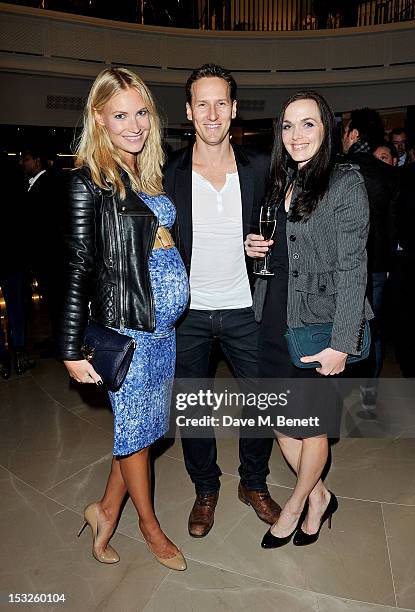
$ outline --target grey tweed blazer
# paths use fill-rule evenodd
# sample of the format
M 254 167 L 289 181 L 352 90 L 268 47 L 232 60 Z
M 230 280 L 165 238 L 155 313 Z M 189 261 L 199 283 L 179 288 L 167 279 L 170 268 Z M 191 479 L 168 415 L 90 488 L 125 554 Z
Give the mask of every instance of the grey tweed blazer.
M 372 318 L 373 314 L 366 298 L 367 268 L 366 244 L 369 230 L 369 204 L 363 178 L 354 164 L 337 164 L 333 171 L 328 190 L 306 223 L 287 221 L 286 227 L 289 264 L 287 319 L 288 327 L 301 327 L 309 324 L 334 323 L 330 347 L 349 354 L 359 355 L 361 351 L 360 332 L 363 320 Z M 254 308 L 257 321 L 261 320 L 267 289 L 267 281 L 259 278 L 255 286 Z M 297 195 L 294 188 L 292 203 Z

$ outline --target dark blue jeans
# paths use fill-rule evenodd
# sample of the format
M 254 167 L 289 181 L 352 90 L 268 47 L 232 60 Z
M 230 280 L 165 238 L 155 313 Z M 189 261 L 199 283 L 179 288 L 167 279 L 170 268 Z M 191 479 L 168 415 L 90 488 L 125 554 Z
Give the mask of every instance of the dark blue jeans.
M 372 341 L 371 351 L 367 361 L 362 362 L 363 370 L 357 370 L 357 376 L 368 377 L 361 391 L 377 393 L 378 381 L 383 364 L 384 354 L 383 324 L 382 319 L 383 311 L 384 291 L 387 278 L 386 272 L 371 272 L 368 276 L 368 297 L 375 317 L 370 322 Z
M 375 316 L 374 320 L 375 326 L 374 344 L 375 356 L 375 366 L 374 377 L 378 379 L 382 368 L 384 355 L 382 331 L 383 299 L 385 286 L 387 278 L 386 272 L 374 272 L 371 274 L 372 284 L 372 308 Z
M 196 378 L 207 379 L 209 375 L 209 364 L 214 340 L 218 341 L 227 361 L 235 376 L 241 379 L 255 379 L 257 374 L 258 328 L 251 308 L 228 310 L 189 310 L 177 330 L 177 351 L 176 378 Z M 219 491 L 221 471 L 217 463 L 217 449 L 213 429 L 209 427 L 204 432 L 204 437 L 192 438 L 182 436 L 182 444 L 186 468 L 198 494 Z M 240 473 L 241 482 L 250 490 L 266 489 L 266 478 L 269 473 L 268 464 L 274 439 L 248 438 L 242 436 L 239 442 Z
M 10 332 L 10 339 L 14 349 L 18 351 L 23 349 L 25 342 L 25 326 L 24 305 L 23 282 L 23 275 L 17 272 L 0 276 L 0 285 L 6 305 L 7 310 L 8 324 Z M 6 355 L 5 339 L 3 330 L 0 324 L 0 359 Z
M 396 357 L 404 377 L 411 378 L 415 378 L 415 363 L 413 354 L 415 343 L 415 328 L 413 320 L 413 316 L 415 305 L 415 289 L 412 281 L 415 267 L 415 254 L 410 254 L 404 251 L 400 251 L 395 253 L 393 266 L 391 271 L 390 284 L 391 311 L 390 316 L 391 320 L 390 322 L 391 330 L 396 353 Z

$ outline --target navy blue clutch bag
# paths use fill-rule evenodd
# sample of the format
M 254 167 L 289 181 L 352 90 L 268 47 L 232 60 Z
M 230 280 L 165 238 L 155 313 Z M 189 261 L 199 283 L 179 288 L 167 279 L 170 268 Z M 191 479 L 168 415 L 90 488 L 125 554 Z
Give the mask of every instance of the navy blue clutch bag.
M 318 353 L 328 347 L 331 339 L 333 325 L 330 323 L 324 324 L 309 325 L 302 327 L 292 328 L 288 328 L 285 335 L 291 360 L 296 367 L 305 369 L 316 368 L 321 366 L 320 362 L 304 363 L 300 361 L 301 357 L 313 355 Z M 361 355 L 348 355 L 346 363 L 353 363 L 365 359 L 369 356 L 371 341 L 370 327 L 368 321 L 363 321 L 359 333 L 359 341 L 361 344 Z
M 135 339 L 131 338 L 94 321 L 89 320 L 84 339 L 84 343 L 81 349 L 83 356 L 91 363 L 95 370 L 101 377 L 104 384 L 110 391 L 117 391 L 121 386 L 128 372 L 136 345 Z

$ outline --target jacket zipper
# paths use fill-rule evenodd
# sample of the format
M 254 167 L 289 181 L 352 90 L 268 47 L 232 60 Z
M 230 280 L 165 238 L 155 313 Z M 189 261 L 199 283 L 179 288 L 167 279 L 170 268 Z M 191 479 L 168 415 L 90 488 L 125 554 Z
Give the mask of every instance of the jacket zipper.
M 151 326 L 153 332 L 156 325 L 155 317 L 154 296 L 152 289 L 149 268 L 147 270 L 147 274 L 149 290 L 150 303 L 151 321 Z M 154 222 L 153 230 L 150 238 L 149 247 L 146 255 L 147 265 L 149 260 L 158 228 L 158 219 L 155 217 Z M 150 210 L 152 212 L 147 202 L 147 198 L 145 194 L 141 194 L 141 198 L 144 203 Z
M 120 277 L 120 297 L 119 301 L 120 313 L 120 330 L 124 329 L 125 325 L 124 313 L 125 311 L 124 288 L 125 284 L 124 279 L 124 273 L 122 251 L 122 246 L 121 233 L 119 219 L 122 213 L 119 213 L 116 201 L 113 199 L 114 207 L 115 221 L 118 244 L 120 255 L 119 261 Z M 155 328 L 154 296 L 150 289 L 150 305 L 152 316 L 151 324 L 153 329 Z M 147 261 L 148 261 L 157 230 L 158 225 L 156 220 L 152 237 L 147 255 Z M 140 216 L 141 213 L 128 212 L 129 216 Z M 149 286 L 151 289 L 151 283 L 149 278 Z
M 151 324 L 153 331 L 155 328 L 155 316 L 154 297 L 151 285 L 150 273 L 148 269 L 148 277 L 149 287 L 150 307 L 152 316 L 151 317 Z M 157 231 L 158 227 L 157 219 L 154 225 L 154 229 L 152 235 L 149 245 L 149 249 L 147 253 L 147 261 L 148 263 L 152 249 Z
M 122 244 L 120 230 L 119 215 L 116 201 L 113 199 L 114 207 L 115 223 L 117 236 L 118 248 L 120 255 L 118 259 L 120 272 L 120 284 L 119 299 L 120 321 L 120 330 L 124 329 L 125 324 L 124 315 L 124 276 L 123 259 Z
M 113 268 L 113 236 L 111 224 L 110 219 L 110 215 L 109 211 L 105 211 L 106 223 L 106 230 L 108 234 L 106 243 L 108 246 L 105 251 L 105 263 L 109 268 Z

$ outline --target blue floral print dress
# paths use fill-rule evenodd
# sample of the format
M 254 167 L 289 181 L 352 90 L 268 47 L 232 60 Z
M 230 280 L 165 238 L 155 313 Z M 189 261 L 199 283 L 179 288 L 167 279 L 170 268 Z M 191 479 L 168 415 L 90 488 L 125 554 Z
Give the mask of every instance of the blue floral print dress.
M 148 263 L 155 308 L 156 327 L 154 332 L 145 332 L 124 328 L 121 332 L 134 338 L 137 344 L 129 372 L 121 388 L 116 392 L 109 392 L 114 416 L 114 443 L 113 454 L 117 456 L 125 456 L 147 447 L 166 433 L 169 427 L 169 419 L 170 405 L 175 366 L 175 333 L 174 324 L 183 312 L 187 304 L 189 294 L 187 274 L 178 250 L 174 247 L 169 249 L 154 249 L 150 254 Z M 159 224 L 171 229 L 175 219 L 175 207 L 166 195 L 152 196 L 139 192 L 139 196 L 158 218 Z

